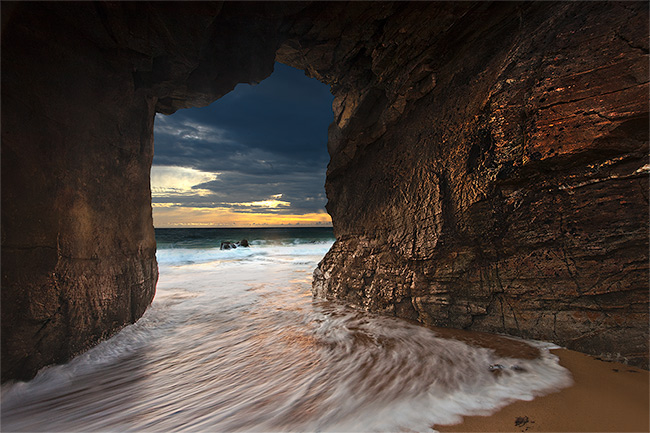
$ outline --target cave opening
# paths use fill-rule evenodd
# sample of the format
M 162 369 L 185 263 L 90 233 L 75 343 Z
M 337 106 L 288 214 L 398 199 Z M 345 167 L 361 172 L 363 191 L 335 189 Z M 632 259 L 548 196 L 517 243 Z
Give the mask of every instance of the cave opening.
M 263 3 L 198 3 L 182 10 L 170 3 L 116 3 L 15 3 L 3 8 L 2 139 L 3 380 L 32 377 L 43 365 L 62 362 L 138 319 L 151 301 L 157 276 L 150 182 L 154 112 L 172 113 L 181 107 L 206 104 L 240 81 L 256 81 L 267 75 L 275 58 L 306 70 L 333 85 L 337 98 L 329 180 L 330 209 L 342 241 L 321 268 L 330 296 L 379 311 L 412 313 L 402 306 L 415 305 L 424 321 L 546 339 L 589 353 L 607 354 L 613 340 L 629 362 L 647 366 L 647 134 L 629 137 L 623 123 L 647 117 L 647 14 L 641 5 L 595 4 L 547 8 L 537 3 Z M 195 159 L 190 165 L 157 163 L 164 153 L 158 145 L 154 176 L 179 175 L 185 183 L 171 182 L 170 188 L 184 187 L 198 197 L 201 189 L 214 192 L 217 171 L 200 170 L 210 145 L 182 149 Z M 199 209 L 206 214 L 222 202 L 250 213 L 252 203 L 276 204 L 273 215 L 280 215 L 289 193 L 277 190 L 229 203 L 222 197 Z M 494 302 L 494 290 L 509 292 L 513 313 L 508 325 Z M 177 203 L 154 197 L 155 213 L 183 210 Z M 536 294 L 543 292 L 550 300 L 539 310 Z M 583 313 L 597 306 L 602 316 Z M 263 161 L 243 156 L 241 164 Z M 449 281 L 466 283 L 449 290 Z M 382 287 L 401 287 L 388 293 Z
M 208 293 L 233 292 L 254 283 L 261 287 L 288 284 L 283 275 L 299 273 L 299 292 L 311 291 L 311 273 L 334 242 L 331 218 L 326 211 L 325 176 L 329 158 L 327 143 L 328 127 L 333 119 L 331 87 L 309 76 L 302 70 L 277 62 L 270 76 L 258 83 L 242 83 L 208 106 L 182 109 L 170 115 L 156 113 L 154 121 L 154 151 L 150 184 L 159 278 L 157 284 L 153 311 L 180 287 L 203 287 Z M 248 269 L 249 281 L 240 281 L 227 270 L 235 263 Z M 282 271 L 269 262 L 293 260 L 300 256 L 300 262 Z M 198 311 L 203 311 L 203 304 L 190 304 Z M 192 270 L 193 264 L 202 267 L 200 271 Z
M 327 135 L 333 116 L 331 87 L 309 76 L 302 70 L 277 62 L 270 76 L 258 83 L 242 83 L 208 106 L 182 109 L 170 115 L 156 113 L 154 121 L 154 151 L 150 184 L 159 278 L 156 288 L 156 303 L 163 303 L 180 286 L 205 287 L 208 292 L 233 290 L 233 286 L 246 287 L 246 283 L 238 280 L 226 270 L 235 262 L 247 268 L 252 282 L 272 285 L 285 280 L 269 278 L 269 274 L 279 270 L 267 264 L 279 257 L 302 256 L 301 266 L 310 263 L 300 281 L 301 291 L 310 291 L 312 270 L 334 242 L 331 218 L 326 211 L 325 176 L 328 162 Z M 192 265 L 204 266 L 205 273 L 188 271 Z M 284 271 L 297 272 L 294 267 Z M 203 305 L 194 305 L 199 311 Z

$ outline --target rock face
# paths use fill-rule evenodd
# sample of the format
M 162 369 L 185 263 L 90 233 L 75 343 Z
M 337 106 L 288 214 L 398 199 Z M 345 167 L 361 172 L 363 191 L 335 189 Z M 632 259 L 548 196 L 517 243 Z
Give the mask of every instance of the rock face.
M 139 318 L 152 300 L 158 275 L 152 219 L 149 175 L 153 152 L 153 125 L 155 112 L 170 113 L 182 107 L 206 105 L 233 89 L 238 82 L 259 82 L 272 72 L 283 17 L 308 6 L 298 3 L 277 7 L 262 4 L 109 2 L 63 3 L 16 3 L 2 5 L 2 318 L 2 380 L 31 378 L 44 365 L 63 362 Z
M 3 6 L 2 63 L 2 232 L 2 380 L 31 378 L 41 366 L 64 361 L 140 317 L 153 298 L 158 272 L 155 257 L 155 241 L 150 207 L 149 171 L 153 154 L 153 102 L 137 94 L 128 64 L 113 53 L 102 56 L 97 47 L 101 41 L 81 38 L 62 29 L 69 25 L 94 25 L 77 18 L 74 11 L 33 4 Z M 91 6 L 80 6 L 79 14 Z
M 326 186 L 337 242 L 314 273 L 314 293 L 318 296 L 342 299 L 367 309 L 410 318 L 431 325 L 495 332 L 553 341 L 573 349 L 647 367 L 648 357 L 648 15 L 642 4 L 573 3 L 525 5 L 503 3 L 477 6 L 456 3 L 445 13 L 436 14 L 437 4 L 419 4 L 399 12 L 399 19 L 383 21 L 382 31 L 374 33 L 363 50 L 364 74 L 338 88 L 329 146 L 332 156 Z M 418 26 L 420 16 L 434 17 L 426 25 Z
M 301 69 L 333 87 L 335 119 L 329 130 L 330 162 L 326 186 L 337 241 L 315 272 L 314 293 L 380 312 L 415 319 L 427 324 L 505 333 L 554 341 L 574 349 L 648 366 L 648 19 L 645 3 L 323 3 L 146 3 L 142 2 L 48 3 L 2 4 L 2 380 L 31 378 L 41 366 L 66 360 L 141 316 L 153 297 L 157 275 L 148 178 L 153 153 L 153 115 L 211 103 L 241 82 L 259 82 L 271 73 L 275 59 Z

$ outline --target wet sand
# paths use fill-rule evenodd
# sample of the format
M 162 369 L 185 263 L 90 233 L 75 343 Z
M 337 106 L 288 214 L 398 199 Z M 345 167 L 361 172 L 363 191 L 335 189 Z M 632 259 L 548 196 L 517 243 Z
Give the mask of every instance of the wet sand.
M 465 417 L 462 423 L 450 426 L 436 425 L 435 429 L 442 432 L 593 432 L 601 431 L 618 432 L 648 432 L 650 428 L 649 376 L 648 371 L 618 363 L 600 361 L 587 355 L 564 349 L 558 349 L 551 352 L 560 357 L 560 363 L 572 372 L 575 385 L 552 394 L 537 398 L 532 401 L 518 401 L 505 407 L 494 415 Z
M 530 360 L 534 359 L 540 356 L 540 352 L 538 348 L 534 347 L 522 340 L 516 338 L 495 334 L 477 331 L 471 331 L 449 328 L 427 327 L 434 331 L 438 337 L 458 340 L 473 346 L 478 346 L 494 350 L 495 355 L 499 357 L 506 357 Z M 418 326 L 422 326 L 419 322 L 407 320 L 412 323 Z

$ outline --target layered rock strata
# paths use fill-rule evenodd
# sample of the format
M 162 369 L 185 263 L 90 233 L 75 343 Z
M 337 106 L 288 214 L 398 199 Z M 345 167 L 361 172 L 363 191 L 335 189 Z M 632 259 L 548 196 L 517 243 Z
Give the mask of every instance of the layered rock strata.
M 329 131 L 330 160 L 326 188 L 337 241 L 315 272 L 314 292 L 319 296 L 341 299 L 370 310 L 415 319 L 426 324 L 505 333 L 554 341 L 578 350 L 647 366 L 648 330 L 648 19 L 644 3 L 400 3 L 202 3 L 2 3 L 2 380 L 32 377 L 41 366 L 64 361 L 141 316 L 153 297 L 157 273 L 148 176 L 153 152 L 153 119 L 156 112 L 168 114 L 184 107 L 207 105 L 243 82 L 259 82 L 271 73 L 275 60 L 297 67 L 333 87 L 335 120 Z
M 370 310 L 410 318 L 431 325 L 502 333 L 552 341 L 576 350 L 648 367 L 648 17 L 644 4 L 575 3 L 520 5 L 510 3 L 477 6 L 453 5 L 467 10 L 452 18 L 433 12 L 437 5 L 425 4 L 404 10 L 399 20 L 387 21 L 362 50 L 365 75 L 342 85 L 334 104 L 336 121 L 330 130 L 331 157 L 326 186 L 337 242 L 314 273 L 314 293 L 318 296 L 341 299 Z M 421 16 L 435 17 L 424 27 L 415 26 Z

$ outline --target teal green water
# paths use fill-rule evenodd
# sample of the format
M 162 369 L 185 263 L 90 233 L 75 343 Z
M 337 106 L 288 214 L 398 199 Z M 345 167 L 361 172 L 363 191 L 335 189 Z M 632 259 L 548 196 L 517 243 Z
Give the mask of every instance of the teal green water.
M 157 249 L 180 248 L 195 249 L 220 247 L 222 241 L 238 242 L 245 238 L 252 245 L 294 245 L 308 243 L 334 242 L 333 228 L 329 227 L 298 227 L 296 228 L 155 228 Z

